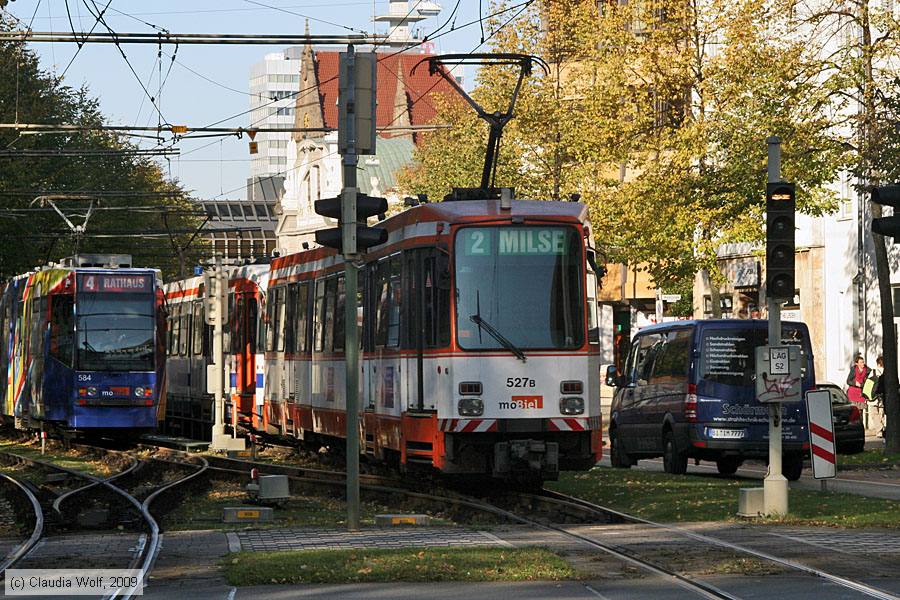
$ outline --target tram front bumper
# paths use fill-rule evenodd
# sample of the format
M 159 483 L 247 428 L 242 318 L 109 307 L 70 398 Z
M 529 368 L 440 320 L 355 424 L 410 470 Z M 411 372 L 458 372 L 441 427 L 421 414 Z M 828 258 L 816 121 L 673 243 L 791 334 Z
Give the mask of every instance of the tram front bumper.
M 534 475 L 539 473 L 543 475 L 556 476 L 559 471 L 559 443 L 540 440 L 526 439 L 528 440 L 512 440 L 495 443 L 494 448 L 493 477 L 507 477 L 522 474 Z

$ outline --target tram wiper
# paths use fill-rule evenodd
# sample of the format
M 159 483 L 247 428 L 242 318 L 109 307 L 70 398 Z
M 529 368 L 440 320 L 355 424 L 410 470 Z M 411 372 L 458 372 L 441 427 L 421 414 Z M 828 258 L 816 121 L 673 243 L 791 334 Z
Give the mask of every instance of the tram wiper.
M 506 349 L 513 353 L 517 358 L 523 362 L 527 362 L 527 358 L 521 349 L 520 349 L 504 336 L 492 325 L 481 317 L 480 312 L 480 301 L 476 302 L 477 313 L 469 316 L 470 320 L 479 326 L 479 332 L 482 327 L 496 340 Z

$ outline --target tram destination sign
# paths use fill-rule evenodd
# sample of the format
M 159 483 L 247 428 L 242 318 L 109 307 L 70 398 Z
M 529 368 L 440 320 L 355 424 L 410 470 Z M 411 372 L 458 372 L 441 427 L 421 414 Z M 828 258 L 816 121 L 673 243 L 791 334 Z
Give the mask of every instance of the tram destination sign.
M 91 293 L 103 292 L 110 293 L 120 293 L 127 292 L 136 293 L 153 291 L 150 275 L 85 273 L 79 275 L 79 291 Z
M 495 253 L 499 255 L 566 255 L 570 249 L 567 229 L 563 227 L 530 227 L 472 228 L 462 230 L 464 254 L 468 256 L 488 256 Z

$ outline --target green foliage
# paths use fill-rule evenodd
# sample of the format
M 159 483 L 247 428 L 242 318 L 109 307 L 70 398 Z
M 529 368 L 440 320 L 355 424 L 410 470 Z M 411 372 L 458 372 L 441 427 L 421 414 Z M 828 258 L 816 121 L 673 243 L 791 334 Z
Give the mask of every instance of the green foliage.
M 543 548 L 441 547 L 435 548 L 322 550 L 275 552 L 243 552 L 229 555 L 222 562 L 229 585 L 239 586 L 271 584 L 393 582 L 475 581 L 553 581 L 576 578 L 576 573 L 559 556 Z
M 39 202 L 32 205 L 37 191 L 76 194 L 82 191 L 126 191 L 131 195 L 100 198 L 99 205 L 103 208 L 145 206 L 157 207 L 152 210 L 140 212 L 126 210 L 94 212 L 78 249 L 82 252 L 132 253 L 136 265 L 160 267 L 169 274 L 179 266 L 169 238 L 165 237 L 155 239 L 120 237 L 129 234 L 189 230 L 200 224 L 197 217 L 183 212 L 164 214 L 175 209 L 196 210 L 178 184 L 168 180 L 153 159 L 129 154 L 108 154 L 104 156 L 87 155 L 36 157 L 0 157 L 0 204 L 8 211 L 0 217 L 0 235 L 6 242 L 0 249 L 0 278 L 8 277 L 75 253 L 75 243 L 65 222 L 47 205 L 46 211 L 10 213 L 9 209 L 39 208 Z M 40 68 L 36 55 L 21 43 L 0 43 L 0 123 L 76 124 L 86 126 L 102 125 L 104 121 L 98 102 L 85 87 L 74 89 Z M 64 150 L 119 151 L 135 148 L 125 137 L 108 132 L 70 132 L 30 135 L 10 129 L 0 130 L 0 148 L 11 150 Z M 81 223 L 90 200 L 60 200 L 58 204 L 76 225 Z M 166 192 L 169 196 L 139 197 L 141 192 Z M 178 234 L 175 240 L 183 247 L 190 235 Z M 195 255 L 186 255 L 186 264 L 190 266 Z M 106 234 L 117 237 L 89 237 L 96 234 Z M 0 27 L 9 28 L 9 23 L 0 23 Z
M 737 520 L 736 514 L 739 489 L 747 485 L 747 480 L 695 475 L 676 476 L 633 469 L 629 471 L 600 467 L 583 474 L 571 473 L 562 474 L 559 481 L 548 484 L 554 489 L 618 510 L 652 520 L 663 522 L 729 521 Z M 900 528 L 900 502 L 843 493 L 825 493 L 791 488 L 789 515 L 782 519 L 760 519 L 761 522 L 774 522 L 796 525 L 822 525 L 827 526 Z
M 577 191 L 591 208 L 598 239 L 610 259 L 647 265 L 654 279 L 666 285 L 689 278 L 699 269 L 714 266 L 716 250 L 721 243 L 761 240 L 767 137 L 778 134 L 783 140 L 784 177 L 797 182 L 800 211 L 820 215 L 836 205 L 827 187 L 846 158 L 824 109 L 830 102 L 829 90 L 822 88 L 814 77 L 818 65 L 804 42 L 785 35 L 790 23 L 790 4 L 757 0 L 715 0 L 705 3 L 686 3 L 679 0 L 619 3 L 545 1 L 536 3 L 492 40 L 496 51 L 516 51 L 540 55 L 552 65 L 549 76 L 536 72 L 523 87 L 514 118 L 504 134 L 496 185 L 516 187 L 518 196 L 556 199 Z M 419 165 L 400 179 L 409 189 L 440 197 L 454 185 L 476 185 L 487 129 L 460 102 L 446 102 L 435 119 L 455 127 L 429 134 L 416 153 Z M 508 70 L 483 69 L 473 95 L 489 107 L 507 100 L 514 79 Z

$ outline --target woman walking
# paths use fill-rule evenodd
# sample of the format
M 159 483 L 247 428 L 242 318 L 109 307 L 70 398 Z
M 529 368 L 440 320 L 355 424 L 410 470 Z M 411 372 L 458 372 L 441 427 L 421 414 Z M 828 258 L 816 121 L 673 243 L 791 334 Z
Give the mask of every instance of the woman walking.
M 870 370 L 867 366 L 864 359 L 861 355 L 857 355 L 855 359 L 855 364 L 852 366 L 847 378 L 847 382 L 848 388 L 847 393 L 848 397 L 862 412 L 866 402 L 866 399 L 863 394 L 863 387 L 870 374 Z

